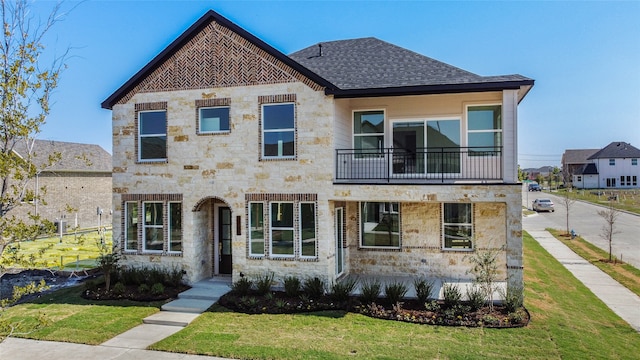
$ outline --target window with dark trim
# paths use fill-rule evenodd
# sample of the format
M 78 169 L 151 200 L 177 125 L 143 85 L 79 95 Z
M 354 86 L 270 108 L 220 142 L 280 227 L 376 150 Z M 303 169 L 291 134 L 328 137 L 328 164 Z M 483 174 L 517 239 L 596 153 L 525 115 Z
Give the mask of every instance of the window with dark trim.
M 138 111 L 138 155 L 140 161 L 162 161 L 167 159 L 167 133 L 166 110 L 155 110 L 151 111 Z
M 473 206 L 469 203 L 444 203 L 442 207 L 442 225 L 443 249 L 448 250 L 473 250 L 473 245 L 472 241 L 473 235 Z

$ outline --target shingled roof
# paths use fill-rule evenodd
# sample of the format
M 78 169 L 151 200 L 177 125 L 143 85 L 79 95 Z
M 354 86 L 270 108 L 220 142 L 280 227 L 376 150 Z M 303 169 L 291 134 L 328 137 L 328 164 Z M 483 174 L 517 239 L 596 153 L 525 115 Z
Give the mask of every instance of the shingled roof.
M 628 143 L 622 142 L 612 142 L 604 148 L 592 155 L 587 159 L 614 158 L 640 158 L 640 149 L 636 148 Z
M 44 171 L 67 172 L 112 172 L 112 157 L 108 152 L 98 145 L 92 144 L 86 144 L 46 140 L 35 140 L 33 151 L 35 154 L 35 163 L 40 165 L 45 164 L 49 156 L 56 153 L 60 153 L 61 159 L 50 166 Z M 18 146 L 14 150 L 18 155 L 23 156 L 23 150 Z
M 289 55 L 294 60 L 338 87 L 338 90 L 331 92 L 337 95 L 361 95 L 365 96 L 386 95 L 395 91 L 402 94 L 416 92 L 414 93 L 473 91 L 488 91 L 512 88 L 517 89 L 534 84 L 533 80 L 520 75 L 481 76 L 389 43 L 373 37 L 326 42 L 311 46 Z
M 564 152 L 562 159 L 562 164 L 581 164 L 586 163 L 590 156 L 591 156 L 601 149 L 569 149 Z
M 375 38 L 367 38 L 326 42 L 308 47 L 288 56 L 277 50 L 214 11 L 210 10 L 101 104 L 103 108 L 110 109 L 127 94 L 176 53 L 213 21 L 239 35 L 253 45 L 267 53 L 325 89 L 325 93 L 338 98 L 454 93 L 487 91 L 518 90 L 518 101 L 522 100 L 534 84 L 534 80 L 518 75 L 480 76 Z

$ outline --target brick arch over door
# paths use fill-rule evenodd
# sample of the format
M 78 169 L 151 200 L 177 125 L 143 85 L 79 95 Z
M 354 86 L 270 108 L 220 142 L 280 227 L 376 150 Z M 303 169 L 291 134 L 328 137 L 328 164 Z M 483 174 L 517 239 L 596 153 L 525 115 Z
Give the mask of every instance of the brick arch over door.
M 219 203 L 228 204 L 224 199 L 214 196 L 210 196 L 201 199 L 195 204 L 192 210 L 194 212 L 201 211 L 203 207 L 207 204 L 212 203 Z

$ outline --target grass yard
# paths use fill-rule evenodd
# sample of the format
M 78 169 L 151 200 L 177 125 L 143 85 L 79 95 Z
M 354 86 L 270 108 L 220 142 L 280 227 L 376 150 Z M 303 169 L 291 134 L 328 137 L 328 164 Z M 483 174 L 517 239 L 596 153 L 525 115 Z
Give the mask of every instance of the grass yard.
M 101 240 L 97 230 L 80 234 L 67 234 L 63 236 L 61 242 L 58 236 L 23 242 L 13 244 L 5 250 L 0 263 L 6 267 L 22 267 L 21 265 L 13 263 L 10 257 L 13 247 L 17 250 L 19 255 L 27 259 L 32 255 L 32 259 L 28 267 L 33 268 L 47 268 L 55 270 L 63 269 L 69 271 L 73 271 L 77 269 L 87 269 L 96 267 L 96 260 L 100 254 L 100 248 L 98 244 Z M 107 231 L 104 236 L 109 249 L 111 248 L 111 231 Z
M 2 319 L 14 324 L 21 323 L 19 331 L 29 332 L 37 324 L 36 319 L 42 316 L 46 321 L 46 325 L 40 329 L 21 336 L 27 338 L 45 340 L 92 344 L 100 344 L 142 323 L 142 319 L 159 311 L 160 306 L 165 302 L 102 301 L 88 301 L 79 296 L 84 287 L 82 286 L 62 289 L 50 294 L 44 294 L 34 301 L 9 308 L 1 315 Z
M 566 232 L 553 229 L 547 229 L 551 234 L 563 243 L 577 254 L 585 259 L 597 267 L 640 297 L 640 270 L 627 263 L 610 263 L 601 260 L 608 260 L 609 253 L 586 241 L 579 236 L 572 240 L 564 234 Z
M 447 359 L 578 359 L 596 358 L 617 359 L 636 359 L 640 349 L 640 335 L 610 310 L 528 235 L 524 234 L 526 294 L 525 304 L 531 314 L 531 323 L 525 328 L 499 329 L 428 326 L 370 318 L 359 314 L 335 311 L 290 315 L 250 315 L 234 313 L 218 306 L 203 314 L 182 331 L 152 346 L 156 350 L 214 355 L 235 358 L 270 359 Z M 42 313 L 51 323 L 27 336 L 36 339 L 98 344 L 141 323 L 143 318 L 157 311 L 160 304 L 125 302 L 90 302 L 79 297 L 82 286 L 44 295 L 38 301 L 9 308 L 3 315 L 4 319 L 24 320 L 26 326 Z
M 624 190 L 612 190 L 608 189 L 592 190 L 573 189 L 570 196 L 576 199 L 593 203 L 605 206 L 609 206 L 611 202 L 616 209 L 623 210 L 635 213 L 640 215 L 640 190 L 636 189 Z M 559 196 L 565 196 L 566 192 L 566 189 L 561 189 L 554 193 Z M 608 201 L 611 196 L 617 196 L 617 201 Z
M 512 329 L 458 328 L 418 325 L 370 318 L 359 314 L 339 312 L 325 312 L 291 315 L 249 315 L 234 313 L 217 306 L 202 315 L 182 331 L 152 346 L 156 350 L 239 358 L 272 359 L 423 359 L 427 358 L 450 359 L 584 359 L 588 358 L 635 359 L 640 351 L 640 335 L 616 315 L 527 234 L 524 235 L 526 285 L 525 304 L 531 314 L 531 321 L 528 327 Z

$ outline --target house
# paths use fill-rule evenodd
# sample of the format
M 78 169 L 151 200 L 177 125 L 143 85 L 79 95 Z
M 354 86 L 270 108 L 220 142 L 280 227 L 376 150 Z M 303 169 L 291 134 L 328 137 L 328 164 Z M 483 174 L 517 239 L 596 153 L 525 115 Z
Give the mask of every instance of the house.
M 583 170 L 584 166 L 592 162 L 587 159 L 601 149 L 568 149 L 563 153 L 561 162 L 562 166 L 563 178 L 564 183 L 568 185 L 568 184 L 572 183 L 574 175 Z
M 462 280 L 470 279 L 468 255 L 484 249 L 499 249 L 500 279 L 522 287 L 521 185 L 517 177 L 517 108 L 535 81 L 520 75 L 480 76 L 372 37 L 319 43 L 287 56 L 212 10 L 208 12 L 103 102 L 101 107 L 112 110 L 113 128 L 114 238 L 118 236 L 128 265 L 182 266 L 189 282 L 215 276 L 274 273 L 277 280 L 291 274 L 303 278 L 317 276 L 329 283 L 348 275 L 417 276 Z
M 36 154 L 34 162 L 41 168 L 34 180 L 28 185 L 33 187 L 33 192 L 41 196 L 43 201 L 25 199 L 24 204 L 13 209 L 9 214 L 26 219 L 28 212 L 53 222 L 64 224 L 67 228 L 72 227 L 86 228 L 111 225 L 112 193 L 112 174 L 111 155 L 99 145 L 56 141 L 50 140 L 34 140 L 32 152 Z M 18 146 L 13 151 L 19 156 L 25 156 L 26 148 Z M 60 156 L 51 165 L 45 166 L 50 156 Z M 41 188 L 46 188 L 45 193 L 41 193 Z M 103 210 L 100 215 L 98 209 Z
M 640 178 L 640 166 L 638 166 L 638 160 L 640 157 L 640 150 L 628 143 L 622 142 L 613 142 L 605 147 L 595 152 L 587 158 L 588 163 L 584 164 L 580 170 L 573 174 L 573 186 L 579 188 L 591 189 L 592 188 L 616 188 L 620 189 L 629 188 L 638 188 L 638 178 Z

